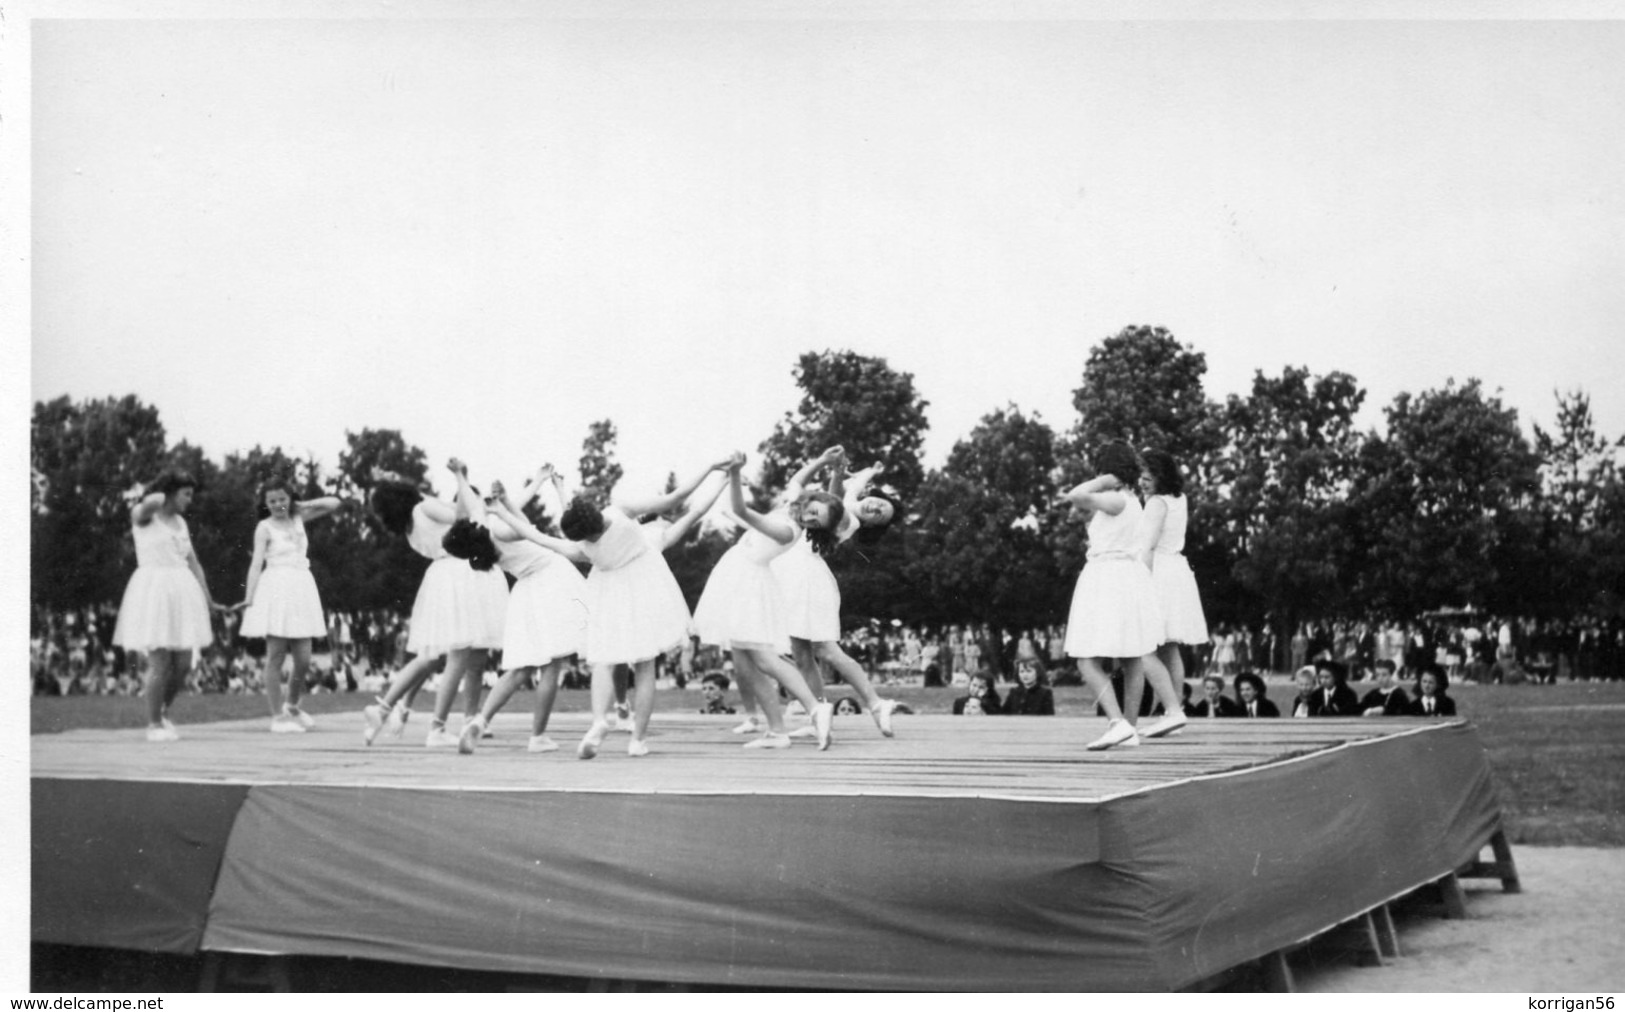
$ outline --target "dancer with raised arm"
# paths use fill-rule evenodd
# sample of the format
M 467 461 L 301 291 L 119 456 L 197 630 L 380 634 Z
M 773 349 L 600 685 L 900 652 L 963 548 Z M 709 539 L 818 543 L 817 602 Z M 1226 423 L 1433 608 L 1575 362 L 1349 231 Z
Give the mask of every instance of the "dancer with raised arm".
M 148 718 L 146 741 L 167 742 L 180 739 L 167 714 L 190 669 L 192 651 L 212 643 L 211 610 L 225 610 L 211 598 L 204 571 L 195 556 L 184 516 L 195 494 L 197 482 L 188 472 L 171 470 L 164 473 L 141 491 L 139 499 L 131 506 L 131 519 L 138 566 L 125 588 L 112 641 L 116 647 L 147 654 L 149 676 L 145 690 Z
M 584 586 L 588 617 L 585 658 L 591 669 L 592 723 L 577 749 L 579 759 L 595 758 L 609 730 L 609 714 L 613 701 L 613 666 L 625 663 L 633 670 L 633 730 L 627 753 L 635 758 L 649 755 L 646 733 L 654 702 L 654 658 L 687 637 L 690 617 L 683 595 L 661 551 L 648 537 L 636 518 L 646 514 L 661 513 L 687 500 L 710 472 L 727 466 L 724 459 L 667 493 L 646 499 L 620 500 L 603 509 L 578 495 L 564 511 L 559 524 L 564 540 L 549 537 L 520 516 L 506 512 L 503 517 L 525 538 L 593 566 Z
M 1063 499 L 1092 513 L 1088 525 L 1088 557 L 1077 582 L 1071 604 L 1065 640 L 1066 654 L 1078 659 L 1078 668 L 1110 720 L 1106 732 L 1086 747 L 1093 750 L 1140 743 L 1135 726 L 1124 718 L 1106 668 L 1120 659 L 1127 679 L 1148 676 L 1168 715 L 1146 731 L 1151 735 L 1167 734 L 1186 724 L 1180 695 L 1174 690 L 1167 671 L 1155 660 L 1154 651 L 1160 645 L 1165 627 L 1149 569 L 1143 564 L 1138 543 L 1142 507 L 1130 490 L 1140 475 L 1140 464 L 1132 448 L 1118 440 L 1104 445 L 1094 456 L 1098 475 L 1064 494 Z
M 431 674 L 444 667 L 444 678 L 454 685 L 462 679 L 472 651 L 501 647 L 507 585 L 500 573 L 490 570 L 476 573 L 467 562 L 451 557 L 444 548 L 444 537 L 459 516 L 459 507 L 423 493 L 417 486 L 389 472 L 375 468 L 371 505 L 388 531 L 403 535 L 412 549 L 431 561 L 415 597 L 406 649 L 416 656 L 396 674 L 387 692 L 364 710 L 364 741 L 370 745 L 381 730 L 398 738 L 410 713 L 411 698 Z M 433 747 L 456 745 L 457 738 L 445 732 L 443 725 L 431 728 L 424 744 Z M 448 466 L 455 474 L 461 471 L 461 461 L 453 460 Z
M 823 698 L 822 665 L 826 664 L 859 693 L 882 735 L 893 736 L 892 716 L 897 702 L 880 698 L 863 667 L 840 647 L 840 587 L 825 558 L 836 546 L 856 537 L 860 543 L 876 541 L 896 518 L 899 506 L 895 496 L 867 488 L 881 468 L 876 464 L 847 478 L 845 471 L 846 458 L 844 448 L 835 445 L 792 476 L 783 496 L 789 502 L 806 496 L 806 487 L 821 470 L 830 469 L 828 492 L 842 507 L 825 539 L 821 534 L 816 544 L 810 533 L 773 561 L 785 597 L 792 654 L 801 673 L 816 697 Z M 792 732 L 792 736 L 816 732 L 816 728 Z
M 808 540 L 816 552 L 833 544 L 833 529 L 845 511 L 837 499 L 827 493 L 805 493 L 769 514 L 762 514 L 745 503 L 740 474 L 745 455 L 736 453 L 728 465 L 731 510 L 749 528 L 715 565 L 693 616 L 701 641 L 730 650 L 741 685 L 748 683 L 769 724 L 765 735 L 746 743 L 746 748 L 782 749 L 792 744 L 785 730 L 775 682 L 802 703 L 812 720 L 819 749 L 828 749 L 834 705 L 817 699 L 800 672 L 780 656 L 790 648 L 785 602 L 771 563 L 801 540 Z
M 459 752 L 471 755 L 494 717 L 517 690 L 534 675 L 536 690 L 528 752 L 543 753 L 558 750 L 558 745 L 546 735 L 563 662 L 583 649 L 586 625 L 585 580 L 569 560 L 524 538 L 503 516 L 507 513 L 518 515 L 545 485 L 556 487 L 561 478 L 546 464 L 512 502 L 500 482 L 492 482 L 489 513 L 477 496 L 469 497 L 469 518 L 455 523 L 445 542 L 449 554 L 467 559 L 495 554 L 502 569 L 516 579 L 508 598 L 500 667 L 504 673 L 487 698 L 479 715 L 464 724 L 458 742 Z
M 253 554 L 246 580 L 240 636 L 266 640 L 263 680 L 272 716 L 270 730 L 275 733 L 304 732 L 315 722 L 299 705 L 310 661 L 313 639 L 328 635 L 317 586 L 309 568 L 306 522 L 324 517 L 343 506 L 339 497 L 327 496 L 295 501 L 291 484 L 283 477 L 272 477 L 261 486 L 258 505 L 265 515 L 255 528 Z M 291 655 L 292 669 L 284 702 L 282 676 L 283 660 Z

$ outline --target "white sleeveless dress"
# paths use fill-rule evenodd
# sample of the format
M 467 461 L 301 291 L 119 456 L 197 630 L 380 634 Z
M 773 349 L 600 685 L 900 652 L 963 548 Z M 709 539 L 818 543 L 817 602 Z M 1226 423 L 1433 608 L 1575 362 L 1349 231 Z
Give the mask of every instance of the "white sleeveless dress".
M 802 539 L 799 532 L 791 542 L 782 544 L 750 527 L 721 558 L 712 570 L 694 613 L 694 624 L 702 642 L 723 647 L 764 648 L 783 654 L 790 652 L 788 614 L 775 560 L 793 551 Z M 836 611 L 838 616 L 838 589 Z
M 637 522 L 613 506 L 602 513 L 607 527 L 595 542 L 576 542 L 593 565 L 584 586 L 588 618 L 584 659 L 591 664 L 619 664 L 649 660 L 686 640 L 691 619 L 686 601 L 659 547 Z
M 841 596 L 838 582 L 824 557 L 816 552 L 803 531 L 789 549 L 774 559 L 773 566 L 783 596 L 789 636 L 811 642 L 838 642 L 841 638 L 840 614 Z M 841 523 L 837 526 L 834 539 L 837 545 L 850 539 L 859 527 L 855 511 L 855 503 L 849 500 Z
M 492 538 L 500 553 L 499 566 L 516 580 L 508 596 L 500 667 L 504 670 L 539 666 L 583 651 L 587 624 L 584 578 L 571 562 L 557 553 L 525 540 L 505 541 Z M 506 528 L 504 521 L 488 516 L 486 527 Z
M 1154 651 L 1163 641 L 1164 622 L 1150 572 L 1136 557 L 1137 534 L 1143 510 L 1135 496 L 1121 492 L 1125 499 L 1125 508 L 1114 516 L 1096 510 L 1088 524 L 1089 547 L 1086 563 L 1077 581 L 1069 612 L 1065 643 L 1066 655 L 1077 658 L 1136 658 Z
M 294 515 L 290 526 L 283 526 L 269 519 L 261 520 L 259 527 L 269 529 L 269 540 L 263 568 L 256 586 L 254 602 L 244 613 L 239 634 L 248 638 L 283 637 L 293 639 L 326 637 L 327 629 L 316 584 L 309 568 L 308 539 L 302 518 Z
M 186 561 L 192 551 L 189 530 L 184 518 L 176 514 L 172 523 L 155 513 L 146 524 L 132 526 L 138 566 L 125 589 L 112 642 L 126 650 L 147 651 L 156 649 L 187 650 L 208 646 L 212 641 L 208 603 L 203 589 Z
M 502 646 L 508 594 L 507 583 L 500 570 L 475 571 L 466 561 L 449 556 L 441 543 L 451 526 L 431 519 L 421 503 L 413 511 L 413 525 L 407 537 L 412 549 L 432 561 L 422 580 L 412 609 L 407 650 L 422 657 L 436 657 L 456 649 L 497 649 Z
M 1167 507 L 1167 513 L 1153 555 L 1152 577 L 1165 624 L 1162 642 L 1193 645 L 1207 642 L 1209 637 L 1203 609 L 1194 576 L 1183 553 L 1188 527 L 1188 500 L 1181 496 L 1158 496 Z

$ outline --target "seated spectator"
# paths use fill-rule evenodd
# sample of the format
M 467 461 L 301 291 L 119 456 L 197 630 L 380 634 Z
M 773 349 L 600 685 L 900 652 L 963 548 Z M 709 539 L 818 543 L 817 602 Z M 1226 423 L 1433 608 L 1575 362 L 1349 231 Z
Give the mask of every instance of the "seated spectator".
M 1358 716 L 1360 712 L 1359 701 L 1354 692 L 1344 684 L 1342 671 L 1339 665 L 1332 661 L 1323 661 L 1318 664 L 1316 673 L 1318 686 L 1308 698 L 1309 717 L 1331 717 Z
M 1267 688 L 1263 679 L 1254 672 L 1242 672 L 1235 677 L 1235 691 L 1240 704 L 1241 712 L 1239 716 L 1255 718 L 1268 718 L 1281 716 L 1278 707 L 1266 697 Z
M 1442 672 L 1424 671 L 1418 678 L 1418 697 L 1410 702 L 1409 714 L 1415 716 L 1456 716 L 1456 708 L 1454 700 L 1447 695 L 1448 679 Z
M 1384 659 L 1376 663 L 1378 686 L 1366 695 L 1360 702 L 1361 713 L 1366 716 L 1399 716 L 1408 714 L 1410 700 L 1403 688 L 1398 685 L 1395 665 L 1392 660 Z
M 1019 660 L 1016 667 L 1018 683 L 1009 693 L 1004 702 L 1003 713 L 1009 715 L 1055 715 L 1053 691 L 1042 682 L 1036 659 Z
M 863 708 L 857 699 L 848 696 L 835 700 L 833 712 L 836 715 L 859 715 L 863 713 Z
M 953 713 L 959 715 L 969 713 L 998 714 L 1002 711 L 1000 698 L 989 677 L 983 673 L 970 678 L 967 687 L 967 695 L 957 698 L 953 705 Z M 973 703 L 975 709 L 968 709 Z
M 1204 698 L 1196 702 L 1186 713 L 1192 718 L 1240 717 L 1242 711 L 1236 702 L 1223 694 L 1225 679 L 1217 674 L 1211 674 L 1202 679 Z
M 733 715 L 736 709 L 728 705 L 725 696 L 729 683 L 727 677 L 718 673 L 705 676 L 702 682 L 702 707 L 699 712 L 703 714 Z
M 1310 716 L 1309 701 L 1315 691 L 1317 683 L 1316 669 L 1311 665 L 1305 665 L 1298 669 L 1295 675 L 1296 695 L 1291 708 L 1291 716 L 1299 718 Z

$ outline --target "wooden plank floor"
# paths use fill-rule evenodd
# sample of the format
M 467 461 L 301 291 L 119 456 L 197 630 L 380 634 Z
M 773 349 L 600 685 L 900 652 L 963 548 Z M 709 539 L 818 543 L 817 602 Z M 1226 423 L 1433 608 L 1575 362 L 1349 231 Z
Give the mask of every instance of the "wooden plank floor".
M 1257 766 L 1350 743 L 1459 723 L 1414 719 L 1240 720 L 1194 721 L 1182 736 L 1094 754 L 1083 749 L 1106 725 L 1101 718 L 970 718 L 936 715 L 900 716 L 895 739 L 884 739 L 866 717 L 844 718 L 836 723 L 836 741 L 826 753 L 803 741 L 784 751 L 741 749 L 743 738 L 728 732 L 737 718 L 657 713 L 648 739 L 653 755 L 635 760 L 625 754 L 627 735 L 612 732 L 595 761 L 578 761 L 573 751 L 588 722 L 585 714 L 557 714 L 549 730 L 561 751 L 538 755 L 526 753 L 529 714 L 500 714 L 493 724 L 497 737 L 483 742 L 475 756 L 422 746 L 429 722 L 418 712 L 400 741 L 363 746 L 359 713 L 328 717 L 304 735 L 272 735 L 263 720 L 180 725 L 181 742 L 149 745 L 140 731 L 83 730 L 31 737 L 33 777 L 363 786 L 387 788 L 579 791 L 661 793 L 989 797 L 1086 803 L 1194 777 Z

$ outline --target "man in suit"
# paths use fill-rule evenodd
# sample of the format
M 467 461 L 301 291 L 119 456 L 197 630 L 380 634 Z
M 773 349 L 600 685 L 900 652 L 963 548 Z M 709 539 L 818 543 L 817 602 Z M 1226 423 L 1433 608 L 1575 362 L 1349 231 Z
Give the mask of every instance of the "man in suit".
M 1416 716 L 1432 716 L 1447 717 L 1456 715 L 1455 701 L 1445 693 L 1448 683 L 1447 675 L 1433 671 L 1424 671 L 1418 678 L 1418 697 L 1410 702 L 1409 714 Z
M 1333 662 L 1326 661 L 1317 666 L 1318 688 L 1308 697 L 1308 709 L 1310 717 L 1360 716 L 1359 701 L 1353 690 L 1345 686 L 1339 667 Z

